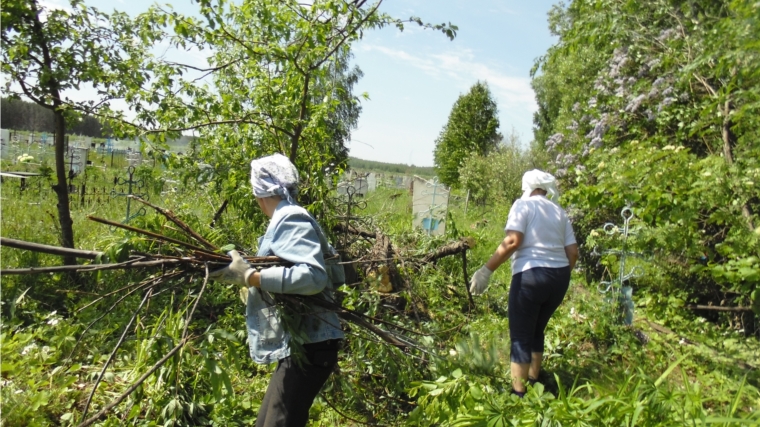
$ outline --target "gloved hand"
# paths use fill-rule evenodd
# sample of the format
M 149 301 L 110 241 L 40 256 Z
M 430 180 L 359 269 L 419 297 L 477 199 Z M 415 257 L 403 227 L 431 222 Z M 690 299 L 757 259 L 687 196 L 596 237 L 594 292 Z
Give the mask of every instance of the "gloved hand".
M 209 279 L 224 283 L 240 285 L 248 288 L 248 277 L 256 271 L 248 262 L 244 260 L 236 250 L 233 250 L 227 253 L 232 258 L 232 262 L 228 266 L 209 273 Z
M 493 272 L 484 265 L 478 270 L 474 273 L 471 279 L 470 284 L 470 292 L 474 295 L 480 295 L 484 293 L 488 287 L 489 281 L 491 276 Z

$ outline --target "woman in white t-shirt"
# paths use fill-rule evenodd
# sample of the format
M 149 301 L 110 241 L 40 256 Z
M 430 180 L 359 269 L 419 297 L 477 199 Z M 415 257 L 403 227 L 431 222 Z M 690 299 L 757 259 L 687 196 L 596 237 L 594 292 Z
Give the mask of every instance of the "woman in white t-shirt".
M 513 393 L 522 397 L 526 390 L 526 383 L 537 381 L 540 371 L 544 347 L 544 332 L 549 320 L 562 301 L 568 289 L 571 272 L 578 258 L 578 249 L 571 225 L 566 213 L 557 203 L 559 193 L 556 188 L 556 179 L 550 174 L 536 169 L 524 174 L 522 182 L 523 196 L 514 203 L 510 210 L 505 228 L 506 237 L 486 264 L 473 275 L 470 288 L 472 294 L 482 294 L 487 288 L 491 273 L 512 256 L 512 277 L 508 307 L 511 347 L 510 359 Z

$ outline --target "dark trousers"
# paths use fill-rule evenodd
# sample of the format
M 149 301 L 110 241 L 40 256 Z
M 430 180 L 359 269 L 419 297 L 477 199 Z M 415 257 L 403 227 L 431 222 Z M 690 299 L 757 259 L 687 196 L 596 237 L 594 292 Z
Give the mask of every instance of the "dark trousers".
M 544 332 L 549 320 L 562 301 L 568 289 L 571 271 L 569 267 L 557 268 L 536 267 L 513 275 L 509 294 L 508 311 L 511 346 L 510 358 L 513 363 L 531 363 L 531 353 L 544 353 Z
M 305 355 L 305 361 L 299 366 L 291 356 L 280 360 L 276 369 L 271 378 L 257 417 L 256 427 L 304 427 L 308 420 L 309 410 L 316 396 L 337 364 L 338 350 L 340 346 L 340 340 L 331 340 L 322 342 L 304 345 Z

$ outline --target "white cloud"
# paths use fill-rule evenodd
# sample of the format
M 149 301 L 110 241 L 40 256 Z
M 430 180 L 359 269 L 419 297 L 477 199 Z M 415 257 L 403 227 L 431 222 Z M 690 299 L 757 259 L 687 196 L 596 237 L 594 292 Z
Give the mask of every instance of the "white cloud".
M 537 110 L 534 93 L 531 87 L 529 78 L 513 76 L 482 62 L 478 62 L 471 50 L 462 50 L 416 56 L 408 53 L 404 50 L 394 49 L 376 45 L 362 45 L 360 49 L 370 51 L 376 51 L 397 60 L 405 62 L 412 66 L 421 70 L 433 78 L 442 79 L 453 79 L 465 92 L 476 81 L 486 81 L 502 110 L 524 109 L 532 113 Z
M 69 13 L 74 12 L 71 8 L 69 3 L 63 0 L 40 0 L 38 4 L 40 11 L 40 19 L 43 23 L 47 21 L 48 13 L 53 10 L 62 10 Z
M 38 3 L 41 8 L 49 10 L 57 9 L 61 9 L 70 12 L 72 11 L 70 5 L 67 1 L 61 0 L 42 0 L 38 2 Z

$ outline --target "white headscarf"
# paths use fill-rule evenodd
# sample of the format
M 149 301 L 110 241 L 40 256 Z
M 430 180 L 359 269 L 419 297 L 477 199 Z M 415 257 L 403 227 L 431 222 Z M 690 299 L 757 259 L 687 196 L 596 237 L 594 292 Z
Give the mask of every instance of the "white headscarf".
M 526 200 L 528 199 L 533 191 L 538 188 L 545 190 L 547 193 L 547 198 L 557 204 L 560 195 L 559 191 L 556 187 L 556 178 L 552 175 L 546 172 L 536 169 L 534 169 L 525 173 L 522 178 L 522 186 L 523 194 L 521 199 Z
M 279 153 L 273 155 L 264 157 L 251 161 L 251 182 L 254 196 L 258 198 L 263 198 L 277 195 L 293 203 L 292 196 L 296 195 L 299 179 L 297 170 L 287 157 Z

